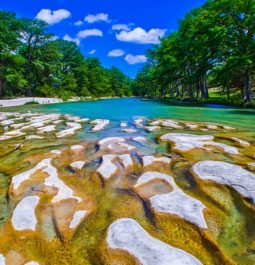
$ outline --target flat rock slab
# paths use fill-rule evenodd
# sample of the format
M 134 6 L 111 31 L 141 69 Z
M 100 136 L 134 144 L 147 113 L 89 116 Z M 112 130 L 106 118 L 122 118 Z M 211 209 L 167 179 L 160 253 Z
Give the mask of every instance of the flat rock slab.
M 101 140 L 97 142 L 99 146 L 101 151 L 106 150 L 116 153 L 130 151 L 136 148 L 135 146 L 130 145 L 126 142 L 125 138 L 121 137 L 110 137 L 102 139 Z
M 198 200 L 186 194 L 176 185 L 174 180 L 171 176 L 164 174 L 156 172 L 147 172 L 141 176 L 140 176 L 135 187 L 137 187 L 153 180 L 159 179 L 160 180 L 164 180 L 172 186 L 173 190 L 172 192 L 165 194 L 159 194 L 154 196 L 150 198 L 150 202 L 153 209 L 158 212 L 173 214 L 178 216 L 185 220 L 194 224 L 201 228 L 206 229 L 207 225 L 203 215 L 203 211 L 205 208 L 204 204 Z
M 108 179 L 117 171 L 117 166 L 112 162 L 116 157 L 116 155 L 110 154 L 108 155 L 104 155 L 102 158 L 102 163 L 98 169 L 97 170 L 97 171 L 103 178 Z
M 5 258 L 1 253 L 0 256 L 0 265 L 5 265 Z
M 156 162 L 168 164 L 171 162 L 171 159 L 167 157 L 158 157 L 158 158 L 154 156 L 143 156 L 142 158 L 143 162 L 143 166 L 145 167 L 150 165 Z
M 93 132 L 101 131 L 101 130 L 105 129 L 106 126 L 110 124 L 110 121 L 106 119 L 97 119 L 90 122 L 93 126 L 94 125 L 92 129 Z
M 237 148 L 232 146 L 228 146 L 228 145 L 222 143 L 214 142 L 214 136 L 210 135 L 198 135 L 179 133 L 170 133 L 160 137 L 161 140 L 173 142 L 175 145 L 174 149 L 180 151 L 187 151 L 191 150 L 195 148 L 199 148 L 208 149 L 208 146 L 213 146 L 218 147 L 224 151 L 225 153 L 234 154 L 239 154 L 239 152 Z
M 76 161 L 72 163 L 71 162 L 70 167 L 73 168 L 75 171 L 76 169 L 80 170 L 84 167 L 85 163 L 84 161 Z
M 11 219 L 14 229 L 19 231 L 26 230 L 31 230 L 35 231 L 37 223 L 37 219 L 35 213 L 35 209 L 39 202 L 39 197 L 37 196 L 28 196 L 30 197 L 26 197 L 22 200 L 19 203 L 14 210 L 13 213 L 12 219 Z
M 88 211 L 82 210 L 77 211 L 75 212 L 71 221 L 69 225 L 70 230 L 71 229 L 75 229 L 80 223 L 85 216 L 87 212 Z
M 220 161 L 214 161 L 209 160 L 203 161 L 197 163 L 192 167 L 192 171 L 195 176 L 203 180 L 208 180 L 213 181 L 220 184 L 226 185 L 231 187 L 241 194 L 243 197 L 248 198 L 253 200 L 253 203 L 255 203 L 255 174 L 248 171 L 237 165 L 224 162 Z
M 196 258 L 190 254 L 180 249 L 172 247 L 161 241 L 154 238 L 139 225 L 135 220 L 127 218 L 123 218 L 116 221 L 112 224 L 110 226 L 107 233 L 107 242 L 108 246 L 112 249 L 118 249 L 126 251 L 133 256 L 139 260 L 142 265 L 168 265 L 172 264 L 177 265 L 202 265 L 202 263 Z

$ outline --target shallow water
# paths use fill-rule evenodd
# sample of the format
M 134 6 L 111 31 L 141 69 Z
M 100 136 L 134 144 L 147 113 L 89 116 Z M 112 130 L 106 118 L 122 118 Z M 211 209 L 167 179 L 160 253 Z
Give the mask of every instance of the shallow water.
M 71 114 L 89 118 L 91 119 L 102 118 L 117 122 L 122 121 L 126 121 L 130 122 L 134 117 L 161 118 L 166 118 L 182 120 L 209 122 L 214 122 L 226 124 L 255 131 L 255 109 L 245 109 L 219 105 L 189 106 L 182 104 L 173 105 L 172 103 L 168 103 L 164 101 L 143 101 L 138 98 L 126 98 L 122 99 L 115 99 L 81 102 L 74 102 L 46 105 L 34 106 L 31 110 L 38 111 L 57 113 Z
M 22 142 L 24 136 L 0 142 L 0 253 L 6 257 L 6 264 L 22 265 L 33 260 L 41 265 L 76 264 L 88 264 L 123 265 L 140 264 L 135 257 L 123 251 L 110 249 L 106 244 L 107 230 L 111 224 L 119 218 L 128 217 L 134 219 L 152 236 L 167 244 L 183 250 L 197 258 L 204 264 L 213 265 L 234 264 L 238 265 L 255 264 L 255 207 L 251 201 L 243 198 L 234 189 L 211 182 L 205 182 L 194 177 L 191 172 L 192 165 L 202 160 L 210 160 L 223 161 L 239 165 L 251 172 L 255 172 L 255 168 L 247 165 L 255 161 L 255 137 L 254 111 L 220 106 L 202 107 L 172 106 L 160 101 L 141 101 L 133 97 L 132 99 L 116 99 L 79 103 L 67 103 L 52 105 L 14 108 L 10 110 L 70 114 L 91 119 L 99 118 L 110 119 L 110 125 L 98 133 L 92 133 L 90 123 L 84 123 L 82 128 L 73 136 L 60 139 L 56 138 L 55 133 L 44 133 L 44 139 L 25 141 L 20 148 L 14 151 L 14 147 Z M 138 179 L 143 173 L 152 171 L 172 175 L 177 186 L 188 195 L 205 204 L 204 216 L 209 229 L 201 229 L 196 225 L 176 215 L 157 212 L 150 206 L 150 196 L 171 193 L 173 188 L 169 183 L 155 179 L 135 188 Z M 71 198 L 52 204 L 51 199 L 57 192 L 56 188 L 49 188 L 42 183 L 48 175 L 40 170 L 32 175 L 30 180 L 26 180 L 16 192 L 12 187 L 11 177 L 35 167 L 44 158 L 52 158 L 52 165 L 57 171 L 58 177 L 83 200 L 78 204 Z M 186 152 L 180 152 L 174 149 L 172 144 L 160 141 L 159 137 L 167 133 L 186 133 L 200 135 L 215 135 L 215 142 L 237 147 L 239 155 L 228 154 L 218 147 L 208 148 L 196 148 Z M 40 202 L 36 210 L 38 221 L 36 231 L 16 231 L 12 225 L 11 216 L 15 207 L 22 198 L 33 195 L 40 196 Z M 118 157 L 113 161 L 117 170 L 110 179 L 105 179 L 96 171 L 102 162 L 102 156 L 110 153 L 131 155 L 134 165 L 129 168 L 125 168 Z M 161 128 L 154 132 L 149 132 L 136 125 L 133 120 L 138 117 L 144 117 L 144 123 L 152 119 L 165 118 L 179 120 L 183 128 L 179 129 Z M 126 143 L 137 148 L 128 152 L 99 149 L 98 140 L 114 136 L 125 137 Z M 172 159 L 170 164 L 154 163 L 144 168 L 142 160 L 144 155 L 168 156 Z M 71 231 L 68 227 L 73 210 L 86 210 L 87 214 L 75 230 Z M 207 125 L 202 122 L 212 122 L 223 125 L 234 126 L 237 130 L 226 130 L 219 126 L 216 130 L 205 129 Z M 120 122 L 128 122 L 128 128 L 137 129 L 136 133 L 121 133 Z M 70 164 L 76 161 L 85 161 L 85 166 L 80 170 L 71 169 Z M 198 122 L 198 129 L 188 129 L 183 121 Z M 249 142 L 251 146 L 242 146 L 230 138 L 236 137 Z M 138 143 L 131 139 L 135 136 L 145 136 L 147 143 Z M 81 151 L 72 151 L 71 146 L 79 144 L 85 148 Z M 61 155 L 49 154 L 50 150 L 62 150 Z M 62 123 L 57 126 L 57 130 L 63 130 L 66 126 Z M 37 134 L 36 130 L 28 131 L 28 134 Z

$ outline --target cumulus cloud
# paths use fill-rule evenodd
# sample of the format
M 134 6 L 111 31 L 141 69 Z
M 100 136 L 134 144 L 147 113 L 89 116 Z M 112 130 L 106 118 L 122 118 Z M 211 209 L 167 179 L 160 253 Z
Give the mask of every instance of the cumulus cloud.
M 116 38 L 120 41 L 127 42 L 131 42 L 141 44 L 159 44 L 159 38 L 163 37 L 165 35 L 166 29 L 150 29 L 148 32 L 142 28 L 138 27 L 130 31 L 122 30 L 120 33 L 116 34 Z
M 111 51 L 109 51 L 108 56 L 109 57 L 119 57 L 124 55 L 125 53 L 123 50 L 119 49 L 115 49 Z
M 141 63 L 143 63 L 147 62 L 147 57 L 144 55 L 137 55 L 127 54 L 125 58 L 125 60 L 128 64 L 133 65 Z
M 120 31 L 121 30 L 129 31 L 132 29 L 128 26 L 130 25 L 124 24 L 116 24 L 112 25 L 112 30 Z
M 76 26 L 82 26 L 83 25 L 83 21 L 79 20 L 80 21 L 77 21 L 73 24 Z
M 91 55 L 95 54 L 96 53 L 96 49 L 92 50 L 88 53 Z
M 64 40 L 76 43 L 78 46 L 80 44 L 80 40 L 77 38 L 73 38 L 67 34 L 63 37 Z
M 53 11 L 49 9 L 43 9 L 37 14 L 36 18 L 42 20 L 46 22 L 50 25 L 56 24 L 60 22 L 65 19 L 69 18 L 71 15 L 70 11 L 69 11 L 65 9 L 61 9 Z
M 87 29 L 85 30 L 79 31 L 77 35 L 77 36 L 79 39 L 86 38 L 90 36 L 96 36 L 101 37 L 103 36 L 103 32 L 101 30 L 97 29 Z
M 95 15 L 90 14 L 85 17 L 84 20 L 89 23 L 93 23 L 101 21 L 107 22 L 111 21 L 109 19 L 109 15 L 104 13 L 99 13 Z

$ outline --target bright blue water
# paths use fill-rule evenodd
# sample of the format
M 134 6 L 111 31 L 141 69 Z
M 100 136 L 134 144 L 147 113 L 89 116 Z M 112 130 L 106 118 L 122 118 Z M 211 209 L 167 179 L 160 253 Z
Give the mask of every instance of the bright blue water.
M 221 123 L 245 129 L 251 130 L 255 132 L 255 109 L 246 109 L 215 105 L 205 106 L 199 106 L 172 105 L 169 103 L 158 101 L 142 101 L 137 98 L 125 98 L 123 99 L 114 99 L 85 102 L 76 102 L 37 106 L 32 108 L 35 110 L 39 110 L 45 112 L 56 112 L 60 113 L 78 115 L 83 117 L 87 117 L 91 119 L 99 118 L 103 118 L 118 122 L 123 121 L 131 121 L 135 117 L 160 118 L 165 118 L 185 120 L 190 121 L 213 122 Z

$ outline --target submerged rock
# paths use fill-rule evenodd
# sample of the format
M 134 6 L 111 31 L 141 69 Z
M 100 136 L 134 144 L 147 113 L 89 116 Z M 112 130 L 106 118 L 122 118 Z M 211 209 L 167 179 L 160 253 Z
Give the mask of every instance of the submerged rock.
M 121 250 L 126 251 L 137 259 L 143 265 L 168 265 L 172 264 L 177 265 L 202 265 L 202 263 L 196 258 L 190 254 L 180 249 L 172 247 L 161 241 L 154 238 L 139 225 L 135 220 L 127 218 L 123 218 L 116 221 L 108 228 L 107 236 L 106 240 L 108 245 L 111 249 Z
M 156 172 L 147 172 L 141 176 L 140 176 L 135 187 L 139 187 L 141 185 L 157 179 L 159 180 L 163 180 L 167 182 L 171 185 L 173 189 L 170 193 L 154 195 L 150 200 L 152 206 L 156 211 L 165 213 L 174 214 L 184 219 L 185 220 L 197 225 L 201 228 L 208 228 L 203 215 L 203 211 L 205 207 L 200 201 L 186 194 L 175 184 L 174 180 L 171 176 L 164 174 Z
M 160 137 L 160 140 L 173 142 L 175 145 L 174 149 L 176 150 L 183 151 L 187 151 L 191 150 L 195 148 L 200 148 L 209 149 L 205 147 L 211 146 L 215 146 L 221 148 L 225 152 L 231 154 L 239 154 L 238 150 L 236 147 L 230 146 L 227 145 L 222 143 L 214 142 L 214 136 L 210 135 L 198 135 L 179 133 L 170 133 Z
M 16 207 L 13 212 L 13 215 L 11 220 L 14 228 L 16 230 L 22 231 L 23 230 L 31 230 L 35 231 L 37 223 L 37 219 L 35 213 L 35 209 L 39 202 L 39 197 L 37 196 L 28 196 L 30 197 L 26 197 L 21 201 L 19 203 Z
M 207 160 L 209 161 L 202 161 L 197 163 L 192 167 L 192 171 L 195 176 L 201 179 L 213 181 L 217 183 L 226 185 L 231 187 L 241 194 L 243 197 L 252 199 L 255 204 L 255 174 L 248 171 L 237 165 L 232 164 L 220 161 L 213 161 Z

